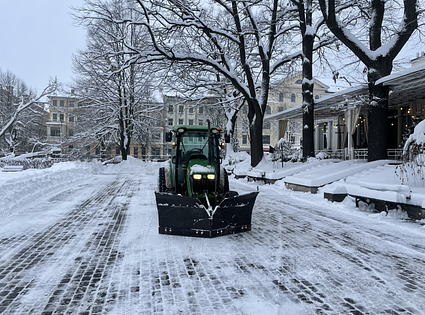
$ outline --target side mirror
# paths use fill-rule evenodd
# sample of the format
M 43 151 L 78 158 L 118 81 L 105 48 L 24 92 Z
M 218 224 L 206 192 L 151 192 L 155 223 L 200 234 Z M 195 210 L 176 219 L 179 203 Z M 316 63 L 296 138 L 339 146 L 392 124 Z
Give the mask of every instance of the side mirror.
M 171 142 L 172 140 L 172 133 L 170 132 L 166 132 L 165 137 L 165 141 L 167 142 Z
M 226 134 L 225 137 L 225 143 L 230 143 L 230 135 Z

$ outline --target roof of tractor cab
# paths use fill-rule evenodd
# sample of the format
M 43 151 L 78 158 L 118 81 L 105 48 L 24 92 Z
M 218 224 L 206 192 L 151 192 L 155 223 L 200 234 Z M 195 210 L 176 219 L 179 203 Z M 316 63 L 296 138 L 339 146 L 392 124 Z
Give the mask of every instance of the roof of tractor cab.
M 181 128 L 184 129 L 186 130 L 184 131 L 208 131 L 208 126 L 202 125 L 177 125 L 173 127 L 173 131 L 176 131 Z M 221 129 L 215 126 L 210 126 L 210 129 L 213 130 L 215 129 L 220 131 Z

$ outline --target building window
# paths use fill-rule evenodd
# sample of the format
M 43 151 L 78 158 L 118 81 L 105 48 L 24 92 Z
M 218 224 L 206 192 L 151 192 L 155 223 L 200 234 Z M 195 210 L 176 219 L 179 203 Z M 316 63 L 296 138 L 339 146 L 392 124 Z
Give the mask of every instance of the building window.
M 263 145 L 269 145 L 270 143 L 270 135 L 263 135 Z
M 199 107 L 199 114 L 203 114 L 203 107 L 201 107 L 203 106 Z
M 194 123 L 193 119 L 189 119 L 189 125 L 193 125 L 193 121 Z
M 100 153 L 100 147 L 96 147 L 95 152 L 96 155 L 99 155 Z
M 296 102 L 296 95 L 295 94 L 291 94 L 291 102 Z
M 74 116 L 69 116 L 69 121 L 70 123 L 74 123 L 75 121 L 75 120 Z
M 193 107 L 190 107 L 189 110 L 189 114 L 193 114 L 194 112 L 194 111 Z
M 242 135 L 242 144 L 245 145 L 246 145 L 248 141 L 247 142 L 248 136 L 249 135 L 244 134 L 246 135 Z
M 319 99 L 319 95 L 315 95 L 315 99 Z
M 270 129 L 270 121 L 265 121 L 263 124 L 263 129 L 268 129 L 266 130 Z
M 184 108 L 181 104 L 179 107 L 179 112 L 181 115 L 184 111 Z
M 279 93 L 279 102 L 283 102 L 284 100 L 284 94 L 283 93 Z
M 60 106 L 63 107 L 64 105 L 64 100 L 60 100 Z
M 201 127 L 203 125 L 203 121 L 204 120 L 200 119 L 199 118 L 198 123 Z
M 120 155 L 120 147 L 118 146 L 116 146 L 116 150 L 115 151 L 116 155 Z
M 270 115 L 271 113 L 271 107 L 267 105 L 266 107 L 265 114 L 266 114 Z
M 60 121 L 63 122 L 64 122 L 64 114 L 60 114 Z
M 53 121 L 57 121 L 58 118 L 57 113 L 53 113 L 52 115 L 52 119 Z
M 77 106 L 80 107 L 82 106 L 82 103 L 80 102 L 78 102 Z
M 296 80 L 295 84 L 302 84 L 302 80 L 301 79 L 297 79 L 299 80 Z
M 279 112 L 283 111 L 284 109 L 283 105 L 282 107 L 281 105 L 278 109 Z
M 59 137 L 60 135 L 60 128 L 58 127 L 51 127 L 50 130 L 50 135 L 54 137 Z
M 70 101 L 69 103 L 69 107 L 74 107 L 74 101 Z
M 57 100 L 53 100 L 53 106 L 57 106 Z
M 71 128 L 71 130 L 70 128 L 68 132 L 70 137 L 74 136 L 75 132 L 74 134 L 74 129 Z
M 172 105 L 168 105 L 168 113 L 173 113 L 173 110 L 174 106 Z
M 182 125 L 183 123 L 183 119 L 179 119 L 179 123 L 177 124 Z
M 174 119 L 170 118 L 168 120 L 168 125 L 171 126 L 173 125 L 173 120 Z
M 138 153 L 139 149 L 138 147 L 134 147 L 134 157 L 138 157 Z

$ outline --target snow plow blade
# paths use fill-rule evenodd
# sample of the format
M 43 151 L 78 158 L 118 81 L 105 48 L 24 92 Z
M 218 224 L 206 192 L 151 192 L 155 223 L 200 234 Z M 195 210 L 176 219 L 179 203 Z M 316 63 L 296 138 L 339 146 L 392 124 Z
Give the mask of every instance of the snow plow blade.
M 190 197 L 166 193 L 161 193 L 155 192 L 158 211 L 159 223 L 159 233 L 175 235 L 204 237 L 209 238 L 242 232 L 251 230 L 251 223 L 252 211 L 258 192 L 253 192 L 248 194 L 240 195 L 224 199 L 215 209 L 207 210 L 199 199 Z

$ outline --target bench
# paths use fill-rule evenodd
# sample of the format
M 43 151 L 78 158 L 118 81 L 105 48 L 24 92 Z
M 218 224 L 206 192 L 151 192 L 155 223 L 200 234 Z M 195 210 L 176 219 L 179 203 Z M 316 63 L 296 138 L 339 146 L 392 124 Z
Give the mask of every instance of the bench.
M 410 204 L 411 194 L 410 187 L 406 185 L 366 183 L 359 182 L 359 185 L 338 185 L 325 188 L 324 193 L 324 198 L 332 202 L 342 202 L 346 196 L 350 196 L 355 199 L 355 203 L 356 207 L 359 207 L 359 203 L 363 202 L 369 205 L 374 204 L 375 209 L 379 211 L 385 211 L 387 214 L 389 210 L 400 209 L 407 212 L 408 216 L 415 219 L 425 219 L 425 200 L 423 205 Z
M 19 172 L 23 171 L 23 166 L 21 165 L 6 165 L 5 167 L 4 165 L 3 172 Z

